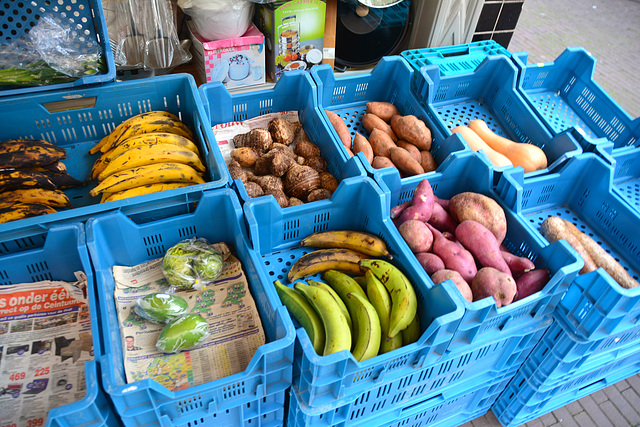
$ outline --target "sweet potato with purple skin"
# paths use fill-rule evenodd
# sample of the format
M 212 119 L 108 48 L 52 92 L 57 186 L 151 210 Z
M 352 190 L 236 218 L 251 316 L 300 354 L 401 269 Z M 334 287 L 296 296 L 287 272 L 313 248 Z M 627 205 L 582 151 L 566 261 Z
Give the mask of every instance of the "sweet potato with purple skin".
M 449 200 L 449 211 L 455 221 L 461 223 L 466 220 L 473 220 L 479 222 L 491 231 L 500 244 L 505 239 L 507 230 L 507 223 L 505 213 L 501 206 L 497 202 L 491 198 L 482 194 L 473 192 L 463 192 L 455 195 Z
M 412 201 L 410 200 L 405 202 L 404 202 L 392 208 L 391 207 L 390 215 L 391 219 L 394 219 L 399 217 L 405 209 L 411 206 Z
M 415 254 L 416 258 L 422 267 L 430 276 L 437 271 L 445 269 L 444 261 L 439 257 L 435 254 L 431 252 L 421 252 Z
M 512 276 L 491 267 L 482 267 L 471 281 L 471 288 L 475 302 L 488 297 L 492 297 L 495 299 L 497 308 L 505 306 L 513 302 L 517 289 L 516 283 Z
M 431 278 L 435 285 L 443 282 L 449 279 L 451 279 L 458 289 L 462 295 L 465 300 L 469 302 L 473 302 L 473 294 L 471 288 L 467 282 L 462 277 L 457 271 L 446 269 L 442 269 L 432 274 Z
M 537 292 L 541 291 L 548 282 L 550 277 L 550 271 L 547 269 L 534 269 L 521 274 L 516 280 L 516 285 L 517 291 L 513 302 L 520 300 Z
M 434 227 L 439 230 L 443 232 L 447 232 L 454 233 L 456 228 L 458 224 L 451 216 L 442 206 L 441 204 L 437 202 L 433 204 L 432 214 L 428 222 Z
M 446 268 L 457 271 L 468 283 L 472 281 L 477 272 L 475 260 L 472 254 L 457 243 L 448 239 L 440 232 L 432 226 L 427 224 L 433 233 L 434 239 L 432 252 L 442 259 Z
M 505 247 L 501 245 L 500 251 L 503 258 L 509 267 L 513 277 L 516 278 L 525 273 L 535 268 L 535 264 L 528 258 L 515 255 L 508 251 Z
M 411 219 L 418 220 L 425 222 L 429 221 L 433 210 L 433 206 L 435 202 L 433 190 L 428 180 L 424 179 L 417 185 L 411 200 L 411 205 L 402 212 L 400 219 L 400 223 Z
M 431 231 L 424 222 L 417 220 L 409 220 L 402 223 L 397 229 L 413 253 L 425 252 L 430 251 L 433 243 L 433 235 Z
M 483 225 L 476 221 L 472 220 L 465 220 L 458 225 L 455 230 L 455 234 L 456 238 L 466 249 L 470 251 L 482 267 L 492 267 L 510 276 L 513 276 L 509 268 L 500 251 L 500 245 L 492 232 Z

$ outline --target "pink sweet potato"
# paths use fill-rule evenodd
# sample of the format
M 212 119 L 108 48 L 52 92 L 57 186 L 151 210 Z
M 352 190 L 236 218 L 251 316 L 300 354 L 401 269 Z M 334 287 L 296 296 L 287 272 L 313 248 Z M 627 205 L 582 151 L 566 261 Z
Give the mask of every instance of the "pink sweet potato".
M 435 254 L 431 252 L 421 252 L 416 254 L 416 258 L 424 270 L 430 275 L 440 270 L 445 269 L 444 262 Z
M 469 302 L 473 302 L 473 296 L 471 288 L 468 284 L 457 271 L 445 269 L 442 269 L 432 274 L 431 278 L 435 285 L 443 282 L 449 279 L 451 279 L 458 289 L 462 295 L 464 299 Z
M 535 269 L 535 264 L 528 258 L 524 257 L 515 255 L 508 251 L 505 247 L 501 245 L 500 251 L 503 258 L 509 267 L 513 277 L 517 279 L 521 275 L 526 272 Z
M 432 214 L 433 208 L 435 201 L 432 187 L 427 179 L 423 179 L 417 185 L 411 200 L 411 206 L 405 209 L 400 218 L 401 223 L 407 220 L 412 219 L 419 220 L 425 222 L 429 221 Z
M 444 263 L 446 268 L 457 271 L 468 283 L 472 281 L 477 272 L 475 260 L 470 252 L 457 243 L 447 239 L 443 234 L 432 226 L 427 224 L 434 236 L 433 247 L 432 252 L 439 256 Z
M 472 220 L 465 220 L 458 225 L 455 230 L 456 239 L 467 249 L 472 253 L 480 265 L 487 267 L 492 267 L 502 272 L 511 276 L 512 274 L 500 251 L 500 245 L 492 232 L 479 222 Z
M 428 222 L 434 227 L 439 230 L 443 232 L 447 232 L 454 233 L 456 228 L 458 224 L 451 216 L 442 206 L 441 204 L 436 202 L 433 206 L 432 214 Z
M 513 302 L 517 289 L 516 282 L 510 274 L 506 274 L 492 267 L 482 267 L 477 273 L 471 282 L 471 287 L 474 299 L 476 301 L 489 297 L 495 298 L 497 308 L 503 307 Z
M 433 234 L 424 222 L 417 220 L 409 220 L 402 223 L 398 228 L 398 230 L 405 241 L 413 253 L 425 252 L 430 251 L 433 243 Z
M 516 279 L 516 286 L 517 290 L 514 302 L 522 299 L 542 290 L 549 280 L 550 276 L 550 271 L 547 269 L 536 269 L 525 272 Z
M 411 206 L 412 201 L 408 199 L 408 201 L 402 203 L 390 209 L 390 215 L 391 219 L 394 219 L 399 217 L 405 209 Z
M 482 194 L 473 192 L 463 192 L 455 195 L 449 200 L 449 212 L 456 221 L 460 223 L 466 220 L 473 220 L 479 222 L 491 231 L 500 244 L 505 239 L 507 230 L 507 223 L 505 213 L 501 206 L 497 202 L 491 198 Z

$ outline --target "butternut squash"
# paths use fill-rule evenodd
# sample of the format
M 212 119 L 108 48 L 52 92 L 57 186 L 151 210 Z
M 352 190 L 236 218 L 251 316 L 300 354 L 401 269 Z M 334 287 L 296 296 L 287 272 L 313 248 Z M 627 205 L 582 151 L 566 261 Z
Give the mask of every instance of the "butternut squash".
M 498 167 L 509 166 L 513 166 L 512 162 L 507 157 L 493 149 L 480 138 L 473 130 L 466 126 L 460 125 L 451 130 L 452 133 L 458 133 L 462 136 L 469 146 L 471 150 L 476 151 L 482 150 L 487 156 L 494 166 Z
M 521 166 L 526 174 L 527 173 L 543 169 L 547 167 L 547 158 L 543 150 L 532 144 L 515 142 L 499 135 L 493 132 L 482 119 L 478 119 L 469 121 L 468 127 L 474 131 L 482 140 L 494 150 L 505 156 L 511 161 L 514 166 Z

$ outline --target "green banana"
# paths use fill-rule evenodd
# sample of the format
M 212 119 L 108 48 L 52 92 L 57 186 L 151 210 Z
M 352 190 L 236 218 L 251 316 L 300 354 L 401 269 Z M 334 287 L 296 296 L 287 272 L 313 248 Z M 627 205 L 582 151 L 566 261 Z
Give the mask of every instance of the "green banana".
M 345 303 L 349 309 L 348 305 L 346 304 L 347 294 L 353 292 L 365 298 L 367 298 L 365 293 L 355 280 L 350 276 L 338 270 L 329 270 L 324 272 L 322 276 L 329 286 L 333 288 L 334 290 Z M 352 324 L 352 348 L 355 347 L 358 334 L 358 327 L 353 315 L 351 315 Z M 349 310 L 350 314 L 351 314 L 351 310 Z
M 382 335 L 379 354 L 383 354 L 403 346 L 401 334 L 397 334 L 391 338 L 387 338 L 388 335 L 392 305 L 391 297 L 385 287 L 371 270 L 367 270 L 364 276 L 367 282 L 366 290 L 368 299 L 376 310 L 380 321 Z
M 295 289 L 287 286 L 276 280 L 274 284 L 280 299 L 290 313 L 306 331 L 310 339 L 317 354 L 322 355 L 325 344 L 325 333 L 324 326 L 320 317 L 313 307 L 302 294 Z
M 349 312 L 344 302 L 334 289 L 330 286 L 323 282 L 318 281 L 311 279 L 307 279 L 306 281 L 309 285 L 313 286 L 317 286 L 321 287 L 329 292 L 336 301 L 340 307 L 340 308 L 347 319 L 347 321 L 352 332 L 353 332 L 353 326 L 351 317 Z
M 375 357 L 379 352 L 381 341 L 381 325 L 376 310 L 368 300 L 357 293 L 347 293 L 346 303 L 350 310 L 352 317 L 357 325 L 357 337 L 352 352 L 355 359 L 359 362 Z
M 320 287 L 307 285 L 301 282 L 296 282 L 293 287 L 304 295 L 322 319 L 325 331 L 325 346 L 323 352 L 324 356 L 344 350 L 350 350 L 352 340 L 351 336 L 351 332 L 348 326 L 346 318 L 338 305 L 329 292 Z
M 414 288 L 407 277 L 399 269 L 389 262 L 382 260 L 365 259 L 360 261 L 361 267 L 370 269 L 373 273 L 383 284 L 390 293 L 392 301 L 392 310 L 391 310 L 389 331 L 387 337 L 392 338 L 409 325 L 415 316 L 417 311 L 417 299 Z
M 420 323 L 418 314 L 416 312 L 416 315 L 412 321 L 405 329 L 401 331 L 400 335 L 402 336 L 402 346 L 407 345 L 417 341 L 421 337 Z

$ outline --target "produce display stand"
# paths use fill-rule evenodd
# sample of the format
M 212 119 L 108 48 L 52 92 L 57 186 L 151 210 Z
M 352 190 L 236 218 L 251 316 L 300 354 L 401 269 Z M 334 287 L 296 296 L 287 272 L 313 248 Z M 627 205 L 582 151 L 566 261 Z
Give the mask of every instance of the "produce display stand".
M 188 426 L 212 423 L 223 423 L 229 425 L 273 425 L 283 423 L 285 410 L 285 394 L 291 384 L 295 332 L 286 310 L 271 290 L 271 283 L 263 280 L 259 275 L 260 261 L 250 247 L 241 207 L 234 191 L 229 188 L 220 188 L 203 193 L 194 211 L 177 214 L 170 208 L 149 209 L 147 221 L 137 223 L 122 212 L 116 211 L 95 216 L 87 221 L 87 243 L 95 269 L 97 290 L 108 298 L 99 299 L 103 341 L 110 344 L 101 358 L 103 386 L 110 397 L 123 424 L 129 426 L 156 425 Z M 111 270 L 114 265 L 133 266 L 162 256 L 173 245 L 189 237 L 202 237 L 211 243 L 226 242 L 232 249 L 232 253 L 240 260 L 261 318 L 266 340 L 258 349 L 244 371 L 206 383 L 173 392 L 151 379 L 126 383 L 119 326 L 113 294 L 115 284 Z
M 5 236 L 0 236 L 0 245 L 4 250 L 0 256 L 0 286 L 22 283 L 31 283 L 46 280 L 56 280 L 73 282 L 78 281 L 74 273 L 81 271 L 86 274 L 89 305 L 91 316 L 91 330 L 93 342 L 93 360 L 85 363 L 85 378 L 86 394 L 81 400 L 54 408 L 49 411 L 45 426 L 68 426 L 72 425 L 115 426 L 119 425 L 119 420 L 100 382 L 101 368 L 99 361 L 103 354 L 103 345 L 100 338 L 99 309 L 97 301 L 94 274 L 85 239 L 84 229 L 81 223 L 72 223 L 52 227 L 39 235 L 22 234 L 17 241 L 5 240 Z M 25 248 L 20 242 L 36 243 Z

